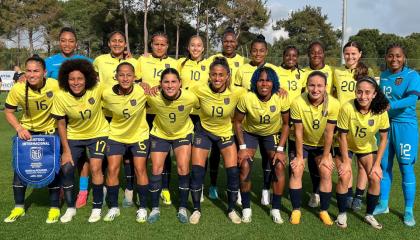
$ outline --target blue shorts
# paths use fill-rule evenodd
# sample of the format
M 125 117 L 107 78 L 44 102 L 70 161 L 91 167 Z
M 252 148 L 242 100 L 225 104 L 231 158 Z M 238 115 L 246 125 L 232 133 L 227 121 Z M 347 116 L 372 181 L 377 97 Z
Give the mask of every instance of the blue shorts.
M 173 140 L 168 140 L 157 137 L 153 135 L 150 135 L 150 148 L 151 152 L 169 152 L 171 148 L 174 149 L 184 145 L 190 145 L 192 142 L 192 134 L 188 134 L 185 138 L 181 138 Z
M 76 164 L 77 162 L 81 157 L 86 155 L 86 149 L 88 150 L 89 154 L 89 158 L 95 158 L 103 160 L 105 156 L 107 143 L 107 137 L 97 137 L 99 138 L 95 138 L 86 140 L 68 140 L 68 142 L 74 163 Z
M 400 164 L 414 164 L 417 158 L 418 150 L 418 140 L 419 136 L 418 131 L 418 127 L 416 123 L 406 123 L 390 122 L 390 130 L 388 133 L 388 138 L 387 145 L 386 149 L 384 153 L 383 159 L 393 158 L 394 153 L 397 159 Z
M 370 152 L 366 153 L 357 153 L 355 154 L 354 152 L 350 151 L 348 151 L 348 156 L 351 160 L 354 154 L 355 155 L 356 155 L 357 160 L 358 160 L 363 157 L 371 154 L 375 154 L 376 156 L 377 152 L 377 151 Z M 333 151 L 333 157 L 338 156 L 342 156 L 339 148 L 337 147 L 335 147 Z
M 147 156 L 149 149 L 149 141 L 148 139 L 144 141 L 136 143 L 128 144 L 121 143 L 113 140 L 108 139 L 107 142 L 107 150 L 106 154 L 107 156 L 118 155 L 125 155 L 123 159 L 129 159 L 132 157 L 147 157 Z
M 220 137 L 213 134 L 207 131 L 198 123 L 195 130 L 193 143 L 194 147 L 201 148 L 208 150 L 210 150 L 213 144 L 217 144 L 217 145 L 219 149 L 223 149 L 232 145 L 235 144 L 235 140 L 233 136 L 225 137 Z
M 303 158 L 307 158 L 309 160 L 307 161 L 316 159 L 314 158 L 323 154 L 323 147 L 308 146 L 308 145 L 303 144 Z M 289 155 L 289 159 L 292 160 L 296 157 L 296 142 L 289 139 L 289 152 L 288 150 Z
M 243 131 L 243 135 L 246 146 L 250 149 L 255 149 L 259 146 L 258 145 L 262 146 L 268 151 L 275 151 L 277 150 L 278 142 L 279 144 L 280 135 L 276 134 L 266 136 L 262 136 L 250 133 Z

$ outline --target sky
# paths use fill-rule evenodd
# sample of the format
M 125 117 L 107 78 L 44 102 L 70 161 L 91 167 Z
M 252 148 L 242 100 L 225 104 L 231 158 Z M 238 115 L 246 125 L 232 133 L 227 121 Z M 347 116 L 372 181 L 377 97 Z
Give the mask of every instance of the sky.
M 420 32 L 420 0 L 347 0 L 347 25 L 346 30 L 347 36 L 355 35 L 360 29 L 369 28 L 375 28 L 384 33 L 392 33 L 403 36 L 409 35 L 413 32 Z M 288 17 L 291 12 L 301 9 L 306 5 L 321 7 L 322 13 L 327 15 L 329 21 L 335 29 L 341 29 L 342 5 L 343 0 L 268 0 L 267 4 L 271 12 L 271 19 L 267 26 L 262 32 L 266 37 L 269 42 L 273 42 L 273 38 L 286 37 L 287 33 L 283 31 L 273 31 L 272 26 L 278 20 Z

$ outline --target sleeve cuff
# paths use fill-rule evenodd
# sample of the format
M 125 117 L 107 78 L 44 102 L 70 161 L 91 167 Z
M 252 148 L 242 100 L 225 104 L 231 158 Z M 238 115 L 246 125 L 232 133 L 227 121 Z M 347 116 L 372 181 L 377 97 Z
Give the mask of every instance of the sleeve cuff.
M 388 132 L 389 130 L 389 128 L 385 128 L 387 129 L 379 129 L 379 132 Z
M 341 133 L 348 133 L 349 130 L 347 129 L 345 129 L 337 127 L 338 132 Z
M 52 118 L 56 119 L 57 120 L 63 119 L 66 117 L 64 116 L 60 116 L 52 114 L 50 114 Z
M 17 106 L 14 106 L 7 103 L 5 103 L 5 108 L 10 109 L 17 109 Z
M 327 120 L 327 123 L 333 124 L 337 124 L 337 120 Z
M 239 112 L 243 114 L 244 114 L 246 113 L 242 111 L 237 107 L 236 106 L 236 110 Z
M 302 120 L 300 119 L 293 119 L 292 117 L 291 122 L 296 123 L 302 123 Z

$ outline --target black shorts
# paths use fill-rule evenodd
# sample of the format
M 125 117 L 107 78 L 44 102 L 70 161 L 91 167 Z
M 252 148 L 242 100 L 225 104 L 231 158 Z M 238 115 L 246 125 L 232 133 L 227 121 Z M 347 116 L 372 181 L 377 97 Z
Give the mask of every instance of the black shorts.
M 174 149 L 184 145 L 190 145 L 192 142 L 192 134 L 188 134 L 185 138 L 181 138 L 173 140 L 169 140 L 157 137 L 153 135 L 150 135 L 150 151 L 153 152 L 169 152 L 171 148 Z
M 323 154 L 323 147 L 321 147 L 309 146 L 304 144 L 303 147 L 303 158 L 307 158 L 309 162 L 315 159 L 315 157 L 319 156 Z M 295 141 L 289 139 L 289 152 L 288 150 L 289 155 L 289 159 L 292 160 L 296 157 L 296 145 Z
M 280 135 L 276 134 L 266 136 L 262 136 L 250 133 L 243 131 L 243 135 L 246 146 L 250 149 L 255 149 L 259 146 L 263 146 L 267 151 L 276 151 L 279 141 Z
M 99 138 L 95 138 L 86 140 L 68 140 L 69 145 L 73 160 L 75 164 L 82 156 L 86 156 L 86 151 L 90 152 L 89 153 L 89 158 L 95 158 L 103 160 L 105 156 L 107 143 L 107 137 L 97 137 Z
M 148 139 L 141 142 L 129 144 L 121 143 L 120 142 L 108 139 L 107 142 L 107 149 L 106 154 L 107 156 L 118 155 L 124 155 L 124 159 L 131 159 L 131 157 L 147 157 L 147 156 L 149 149 L 149 141 Z
M 371 154 L 377 154 L 377 151 L 375 151 L 367 153 L 356 153 L 356 155 L 354 152 L 350 151 L 348 151 L 348 156 L 351 160 L 354 154 L 355 154 L 357 159 L 358 160 L 363 157 Z M 337 147 L 335 147 L 333 152 L 334 152 L 333 156 L 335 157 L 336 156 L 340 156 L 340 157 L 342 156 L 339 148 Z
M 217 144 L 217 145 L 219 149 L 223 149 L 232 145 L 235 144 L 235 140 L 233 136 L 225 137 L 220 137 L 213 134 L 207 131 L 198 123 L 195 130 L 193 143 L 194 147 L 201 148 L 208 150 L 210 150 L 213 144 Z

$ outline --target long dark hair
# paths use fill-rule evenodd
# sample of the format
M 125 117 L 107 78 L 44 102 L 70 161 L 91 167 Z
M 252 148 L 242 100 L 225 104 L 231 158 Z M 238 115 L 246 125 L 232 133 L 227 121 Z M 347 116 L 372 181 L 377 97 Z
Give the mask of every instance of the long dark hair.
M 226 83 L 226 87 L 229 88 L 230 86 L 231 77 L 230 68 L 227 59 L 224 57 L 215 57 L 213 61 L 210 65 L 210 73 L 214 67 L 218 65 L 219 65 L 226 69 L 227 72 L 229 76 L 229 78 Z
M 363 82 L 367 82 L 372 85 L 375 89 L 376 94 L 375 98 L 373 98 L 371 103 L 369 109 L 374 115 L 379 114 L 383 114 L 381 113 L 385 112 L 389 105 L 389 101 L 386 97 L 384 93 L 381 91 L 379 86 L 375 79 L 372 78 L 367 76 L 358 80 L 356 84 L 356 88 Z M 355 105 L 357 110 L 360 111 L 360 106 L 356 98 L 355 101 Z
M 324 117 L 326 117 L 328 114 L 328 109 L 329 99 L 327 91 L 325 91 L 323 98 L 322 115 Z M 319 76 L 319 77 L 323 78 L 326 87 L 327 83 L 327 77 L 323 72 L 319 71 L 314 71 L 310 73 L 307 78 L 307 84 L 306 88 L 308 89 L 309 79 L 315 76 Z
M 187 48 L 187 54 L 185 59 L 181 64 L 180 71 L 181 73 L 182 69 L 187 61 L 190 60 L 192 60 L 192 56 L 189 50 Z M 203 38 L 199 35 L 195 35 L 191 36 L 188 42 L 188 47 L 190 43 L 191 43 L 192 39 L 197 38 L 201 39 L 202 42 L 204 43 L 204 42 Z

